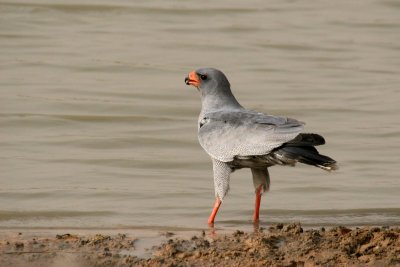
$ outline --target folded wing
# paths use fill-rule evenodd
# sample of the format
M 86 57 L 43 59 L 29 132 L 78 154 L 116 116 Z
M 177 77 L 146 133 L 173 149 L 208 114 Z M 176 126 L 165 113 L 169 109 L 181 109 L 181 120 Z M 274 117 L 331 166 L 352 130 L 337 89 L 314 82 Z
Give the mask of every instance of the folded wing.
M 199 141 L 201 145 L 209 155 L 218 160 L 224 162 L 228 162 L 233 160 L 235 156 L 247 156 L 264 155 L 269 153 L 275 148 L 280 146 L 284 143 L 291 141 L 302 131 L 304 123 L 289 118 L 273 116 L 246 110 L 230 110 L 228 111 L 221 111 L 206 113 L 200 121 L 198 135 Z

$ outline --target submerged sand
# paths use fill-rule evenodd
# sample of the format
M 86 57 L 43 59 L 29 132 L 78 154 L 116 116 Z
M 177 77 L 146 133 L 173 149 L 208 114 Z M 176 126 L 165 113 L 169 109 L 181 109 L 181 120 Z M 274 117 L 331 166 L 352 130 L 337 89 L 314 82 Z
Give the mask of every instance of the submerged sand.
M 26 235 L 22 233 L 13 233 L 5 235 L 0 239 L 0 266 L 69 266 L 73 267 L 94 266 L 400 266 L 400 227 L 365 227 L 352 229 L 344 227 L 340 227 L 312 229 L 303 229 L 300 224 L 278 224 L 266 229 L 258 229 L 251 233 L 243 232 L 238 230 L 232 233 L 217 234 L 213 231 L 207 232 L 201 231 L 197 234 L 187 238 L 176 237 L 172 232 L 163 233 L 165 241 L 151 249 L 150 257 L 144 257 L 137 254 L 137 243 L 139 239 L 132 235 L 123 233 L 110 235 L 98 234 L 80 234 L 66 233 L 49 236 L 38 236 Z

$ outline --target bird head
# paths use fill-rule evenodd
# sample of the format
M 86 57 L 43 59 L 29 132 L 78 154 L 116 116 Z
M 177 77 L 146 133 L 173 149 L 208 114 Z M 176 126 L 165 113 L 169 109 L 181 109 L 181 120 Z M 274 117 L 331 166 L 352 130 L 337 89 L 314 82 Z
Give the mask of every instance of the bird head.
M 187 77 L 185 78 L 185 82 L 187 85 L 191 85 L 197 88 L 203 95 L 219 93 L 223 92 L 226 89 L 230 91 L 230 84 L 223 72 L 219 70 L 212 68 L 202 68 L 194 71 L 191 71 Z

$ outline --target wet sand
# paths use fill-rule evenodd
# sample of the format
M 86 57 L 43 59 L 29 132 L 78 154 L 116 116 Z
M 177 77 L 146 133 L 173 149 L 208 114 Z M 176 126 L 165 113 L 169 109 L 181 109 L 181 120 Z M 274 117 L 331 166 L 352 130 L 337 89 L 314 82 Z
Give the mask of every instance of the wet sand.
M 54 230 L 46 232 L 24 231 L 17 232 L 9 231 L 0 233 L 0 266 L 70 266 L 74 267 L 93 266 L 318 266 L 400 266 L 400 227 L 370 227 L 352 228 L 340 227 L 312 229 L 303 229 L 300 224 L 277 224 L 266 229 L 258 228 L 253 232 L 244 232 L 239 230 L 229 233 L 216 230 L 187 232 L 158 232 L 151 238 L 137 238 L 138 232 L 123 232 L 111 231 L 107 234 L 91 231 L 75 233 L 72 231 L 55 234 Z

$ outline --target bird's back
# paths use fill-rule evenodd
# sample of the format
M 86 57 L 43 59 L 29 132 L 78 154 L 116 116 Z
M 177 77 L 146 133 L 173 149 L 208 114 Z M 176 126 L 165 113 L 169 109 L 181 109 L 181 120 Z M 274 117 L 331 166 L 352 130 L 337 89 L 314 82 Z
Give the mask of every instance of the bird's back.
M 268 115 L 252 111 L 243 109 L 239 110 L 222 110 L 206 113 L 199 121 L 199 126 L 198 135 L 200 144 L 210 156 L 224 162 L 230 162 L 236 157 L 254 156 L 265 155 L 269 153 L 275 148 L 293 139 L 300 133 L 303 128 L 303 123 L 293 119 Z

